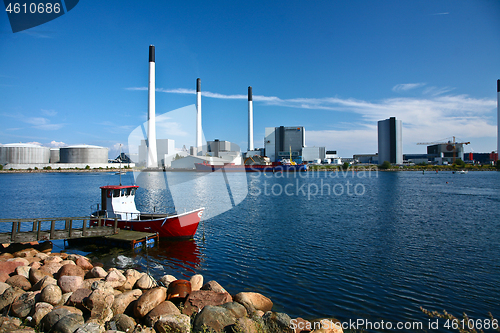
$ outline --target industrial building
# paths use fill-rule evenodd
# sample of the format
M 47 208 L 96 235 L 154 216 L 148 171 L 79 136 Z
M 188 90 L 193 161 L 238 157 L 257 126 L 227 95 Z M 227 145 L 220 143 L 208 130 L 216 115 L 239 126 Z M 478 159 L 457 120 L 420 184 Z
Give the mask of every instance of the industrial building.
M 439 164 L 442 164 L 442 162 L 446 162 L 450 164 L 454 162 L 457 158 L 458 159 L 464 160 L 464 143 L 454 143 L 450 141 L 446 143 L 435 144 L 427 146 L 427 155 L 435 160 L 437 159 Z
M 326 151 L 325 147 L 306 147 L 302 148 L 302 161 L 305 162 L 313 162 L 320 163 L 325 161 L 326 157 Z
M 379 162 L 379 158 L 378 154 L 357 154 L 352 156 L 355 163 L 372 164 L 382 164 L 380 163 Z
M 385 161 L 388 161 L 392 164 L 403 164 L 402 139 L 402 121 L 398 120 L 394 117 L 390 117 L 389 119 L 378 121 L 378 163 L 381 164 Z
M 287 127 L 282 126 L 278 127 L 265 127 L 265 153 L 273 163 L 282 159 L 288 159 L 291 155 L 293 160 L 297 162 L 302 162 L 302 150 L 305 146 L 305 128 L 300 126 L 292 127 Z
M 158 165 L 162 166 L 166 166 L 165 159 L 166 157 L 168 160 L 168 156 L 178 153 L 175 149 L 175 140 L 169 139 L 156 139 L 156 160 Z M 148 152 L 148 148 L 145 140 L 141 140 L 141 143 L 139 147 L 139 154 L 138 165 L 144 166 L 147 164 Z

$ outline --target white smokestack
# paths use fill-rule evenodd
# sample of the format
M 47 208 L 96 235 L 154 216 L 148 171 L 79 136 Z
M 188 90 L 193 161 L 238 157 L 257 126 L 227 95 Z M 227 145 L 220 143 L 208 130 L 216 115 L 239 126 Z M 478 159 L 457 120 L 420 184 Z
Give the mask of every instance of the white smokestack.
M 157 159 L 156 139 L 155 120 L 155 47 L 152 45 L 150 45 L 149 50 L 149 85 L 148 92 L 149 96 L 148 101 L 148 131 L 147 135 L 148 147 L 147 168 L 158 168 Z
M 196 140 L 197 156 L 202 150 L 202 130 L 201 109 L 201 80 L 199 77 L 197 80 L 196 92 L 197 96 L 196 105 L 197 109 L 196 128 Z
M 254 150 L 253 129 L 253 109 L 252 92 L 252 88 L 250 85 L 248 88 L 248 151 L 252 151 Z

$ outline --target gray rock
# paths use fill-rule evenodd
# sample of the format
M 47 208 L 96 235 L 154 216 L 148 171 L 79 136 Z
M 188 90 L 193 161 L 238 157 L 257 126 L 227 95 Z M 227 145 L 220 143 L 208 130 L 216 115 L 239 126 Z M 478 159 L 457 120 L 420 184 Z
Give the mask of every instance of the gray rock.
M 81 326 L 85 323 L 83 316 L 80 315 L 75 313 L 72 313 L 68 315 L 61 318 L 54 326 L 52 330 L 52 332 L 57 333 L 72 333 Z
M 91 322 L 87 322 L 77 329 L 74 333 L 104 333 L 106 330 L 104 326 L 98 323 Z
M 175 315 L 169 315 L 162 317 L 156 322 L 155 326 L 155 330 L 159 333 L 174 333 L 172 332 L 181 333 L 191 333 L 190 321 L 190 317 L 186 315 L 180 314 Z
M 238 318 L 235 314 L 246 314 L 244 307 L 240 305 L 236 305 L 216 306 L 207 305 L 197 314 L 194 320 L 193 327 L 193 332 L 204 332 L 204 330 L 209 329 L 220 332 L 227 328 L 227 327 L 235 324 Z
M 267 327 L 269 331 L 278 333 L 293 333 L 290 323 L 291 319 L 287 314 L 267 311 L 262 318 L 266 327 Z
M 11 287 L 4 291 L 4 292 L 0 297 L 0 310 L 2 310 L 6 307 L 13 303 L 18 297 L 24 293 L 24 291 L 23 290 L 16 287 Z
M 149 275 L 148 274 L 144 274 L 136 281 L 135 286 L 135 288 L 138 288 L 144 290 L 153 288 L 158 286 L 156 280 Z
M 24 318 L 28 316 L 31 312 L 35 305 L 35 296 L 36 296 L 35 292 L 26 292 L 18 297 L 12 304 L 11 309 L 13 315 L 20 318 Z
M 51 330 L 54 325 L 60 320 L 71 313 L 69 310 L 63 307 L 59 307 L 59 308 L 54 309 L 43 317 L 40 327 L 42 331 L 47 331 Z
M 135 320 L 132 318 L 124 314 L 119 314 L 115 316 L 110 320 L 110 321 L 106 323 L 106 328 L 109 330 L 116 330 L 126 332 L 131 332 L 135 328 L 136 324 Z

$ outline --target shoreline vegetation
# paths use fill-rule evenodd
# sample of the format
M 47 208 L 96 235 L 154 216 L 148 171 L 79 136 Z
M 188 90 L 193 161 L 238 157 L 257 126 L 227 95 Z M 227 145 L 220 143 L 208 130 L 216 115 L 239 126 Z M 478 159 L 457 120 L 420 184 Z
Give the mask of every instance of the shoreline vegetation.
M 407 165 L 403 166 L 387 165 L 374 165 L 376 164 L 368 165 L 363 164 L 351 165 L 309 165 L 309 172 L 314 171 L 320 172 L 331 171 L 335 172 L 358 171 L 418 171 L 422 172 L 459 171 L 500 171 L 500 165 L 497 161 L 497 165 L 476 165 L 466 164 L 440 165 L 422 164 L 409 166 Z M 142 169 L 136 168 L 122 168 L 121 171 L 118 167 L 110 168 L 77 168 L 65 169 L 61 168 L 55 169 L 0 169 L 0 173 L 67 173 L 76 172 L 80 173 L 85 172 L 127 172 L 142 171 Z M 170 169 L 166 169 L 165 172 L 185 172 L 187 171 L 196 172 L 196 170 L 188 170 L 182 169 L 176 170 Z

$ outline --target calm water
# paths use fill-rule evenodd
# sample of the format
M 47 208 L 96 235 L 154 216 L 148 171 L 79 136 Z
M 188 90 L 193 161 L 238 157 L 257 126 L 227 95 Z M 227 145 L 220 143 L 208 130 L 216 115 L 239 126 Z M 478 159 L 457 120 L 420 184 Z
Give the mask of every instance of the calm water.
M 231 293 L 247 290 L 261 292 L 273 300 L 278 311 L 283 311 L 294 317 L 316 318 L 333 316 L 343 321 L 362 318 L 374 321 L 421 321 L 427 324 L 428 318 L 418 310 L 420 306 L 432 310 L 446 310 L 458 316 L 464 311 L 473 318 L 486 319 L 488 310 L 500 318 L 500 172 L 471 172 L 463 176 L 450 173 L 381 172 L 348 174 L 310 173 L 306 177 L 293 174 L 228 174 L 227 178 L 201 173 L 158 173 L 142 174 L 136 181 L 141 187 L 136 197 L 139 210 L 161 210 L 166 206 L 203 205 L 208 209 L 194 242 L 162 243 L 160 247 L 149 250 L 148 261 L 145 254 L 126 252 L 112 258 L 110 263 L 123 267 L 149 267 L 153 276 L 172 274 L 181 279 L 200 272 L 208 280 L 215 279 Z M 90 214 L 90 205 L 99 202 L 99 186 L 118 183 L 118 176 L 108 173 L 75 174 L 53 173 L 49 174 L 0 174 L 2 189 L 1 218 L 20 217 L 81 216 Z M 130 172 L 123 180 L 126 185 L 135 181 Z

